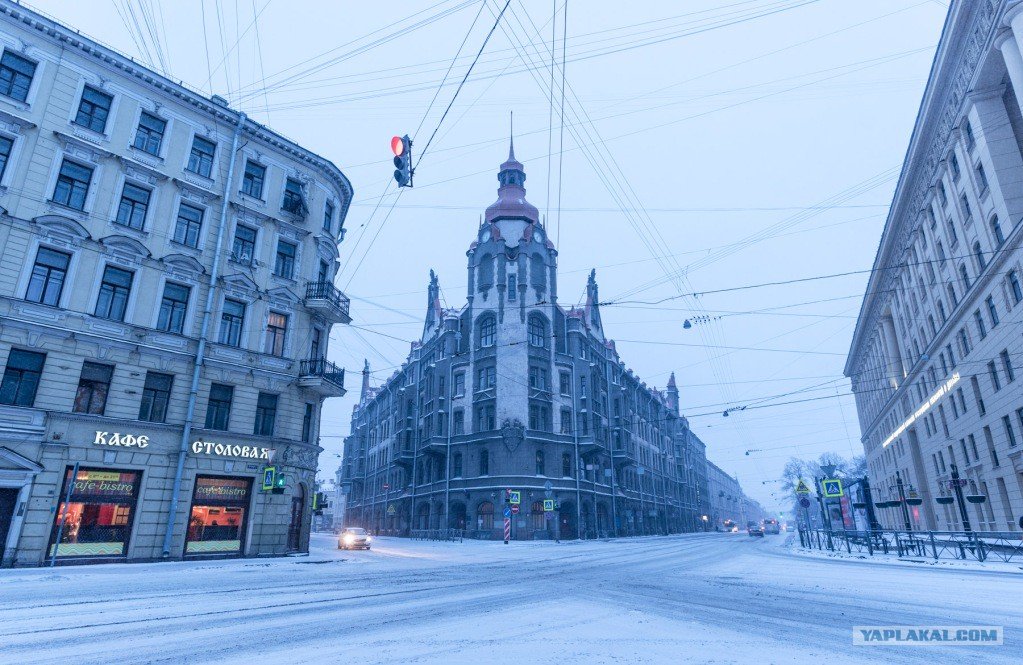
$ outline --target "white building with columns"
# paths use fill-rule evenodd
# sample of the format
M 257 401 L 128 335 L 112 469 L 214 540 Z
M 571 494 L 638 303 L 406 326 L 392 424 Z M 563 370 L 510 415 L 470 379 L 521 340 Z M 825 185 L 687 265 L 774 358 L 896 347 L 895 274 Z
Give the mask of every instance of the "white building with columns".
M 875 503 L 882 504 L 877 514 L 884 527 L 947 530 L 1019 531 L 1023 512 L 1023 253 L 1021 248 L 1023 208 L 1023 64 L 1023 3 L 1016 0 L 955 0 L 950 7 L 867 288 L 844 373 L 852 380 Z

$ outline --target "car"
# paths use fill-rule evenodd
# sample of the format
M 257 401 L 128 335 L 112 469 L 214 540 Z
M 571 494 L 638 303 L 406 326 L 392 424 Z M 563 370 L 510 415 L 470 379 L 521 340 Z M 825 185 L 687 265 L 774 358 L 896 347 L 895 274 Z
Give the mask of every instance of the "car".
M 778 521 L 775 519 L 765 519 L 763 523 L 763 530 L 765 534 L 779 535 L 780 531 L 780 527 Z
M 758 523 L 754 522 L 749 522 L 747 526 L 747 532 L 749 536 L 764 537 L 764 530 Z
M 343 530 L 338 539 L 338 549 L 344 550 L 361 549 L 369 550 L 371 547 L 372 538 L 364 528 L 351 527 Z

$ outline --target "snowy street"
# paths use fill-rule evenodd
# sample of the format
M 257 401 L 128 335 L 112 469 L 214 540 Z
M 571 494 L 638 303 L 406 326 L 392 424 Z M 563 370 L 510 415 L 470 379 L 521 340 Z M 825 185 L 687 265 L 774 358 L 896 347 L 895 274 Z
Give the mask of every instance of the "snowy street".
M 315 535 L 310 557 L 6 570 L 0 574 L 0 663 L 268 662 L 467 663 L 890 662 L 1022 662 L 1023 576 L 1018 570 L 954 570 L 912 565 L 829 560 L 793 555 L 783 544 L 786 534 L 753 540 L 744 534 L 698 534 L 605 542 L 428 543 L 379 538 L 371 551 L 339 552 L 331 536 Z M 852 625 L 1004 625 L 1004 646 L 853 647 Z

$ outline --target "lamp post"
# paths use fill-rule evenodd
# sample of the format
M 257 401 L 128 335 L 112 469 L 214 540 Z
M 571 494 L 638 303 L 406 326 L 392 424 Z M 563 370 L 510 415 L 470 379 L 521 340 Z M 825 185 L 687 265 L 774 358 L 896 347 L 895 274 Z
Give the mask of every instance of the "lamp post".
M 912 530 L 912 526 L 906 500 L 903 481 L 902 481 L 900 472 L 897 469 L 896 474 L 896 487 L 898 492 L 904 520 L 905 529 L 908 531 Z
M 964 531 L 968 533 L 972 531 L 968 516 L 962 491 L 962 486 L 967 483 L 966 479 L 960 478 L 956 462 L 951 464 L 951 480 L 949 483 L 954 491 L 963 524 Z

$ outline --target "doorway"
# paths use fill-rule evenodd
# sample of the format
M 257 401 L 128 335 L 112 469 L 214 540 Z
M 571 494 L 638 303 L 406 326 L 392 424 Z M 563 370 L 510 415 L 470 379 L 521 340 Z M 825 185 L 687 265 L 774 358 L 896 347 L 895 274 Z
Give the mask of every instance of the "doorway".
M 16 507 L 19 490 L 15 488 L 0 488 L 0 560 L 2 562 L 9 531 L 14 515 L 14 511 Z
M 292 499 L 291 519 L 288 532 L 288 550 L 295 552 L 300 551 L 300 544 L 303 521 L 305 501 L 305 487 L 299 484 L 296 495 Z

